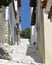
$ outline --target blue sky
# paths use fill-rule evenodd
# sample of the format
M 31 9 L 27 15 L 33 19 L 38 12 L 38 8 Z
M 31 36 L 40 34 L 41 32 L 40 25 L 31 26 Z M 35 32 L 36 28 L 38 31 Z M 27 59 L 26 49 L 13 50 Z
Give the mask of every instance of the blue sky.
M 20 10 L 21 18 L 21 25 L 22 29 L 24 29 L 28 27 L 30 27 L 30 12 L 29 1 L 31 0 L 22 0 L 22 6 Z

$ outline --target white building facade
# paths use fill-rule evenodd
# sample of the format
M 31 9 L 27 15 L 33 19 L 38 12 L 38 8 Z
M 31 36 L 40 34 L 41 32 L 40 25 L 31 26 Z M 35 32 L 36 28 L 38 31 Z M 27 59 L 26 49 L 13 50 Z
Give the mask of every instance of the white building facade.
M 52 47 L 52 19 L 51 21 L 52 17 L 52 0 L 42 0 L 44 1 L 40 0 L 37 0 L 37 21 L 38 31 L 37 29 L 38 33 L 37 31 L 38 35 L 38 45 L 40 54 L 42 58 L 43 63 L 47 64 L 51 64 L 52 65 L 52 49 L 51 51 Z

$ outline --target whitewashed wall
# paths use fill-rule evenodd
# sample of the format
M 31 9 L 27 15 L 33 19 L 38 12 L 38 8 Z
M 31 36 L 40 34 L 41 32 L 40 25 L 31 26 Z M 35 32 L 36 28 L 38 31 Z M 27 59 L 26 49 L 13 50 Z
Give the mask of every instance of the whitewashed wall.
M 31 43 L 32 45 L 35 41 L 37 44 L 37 36 L 36 25 L 31 25 Z M 32 18 L 33 7 L 31 7 L 31 16 Z
M 32 26 L 31 27 L 31 43 L 32 45 L 35 41 L 37 44 L 37 36 L 36 25 Z
M 45 61 L 47 64 L 51 64 L 52 65 L 52 22 L 51 22 L 49 18 L 48 20 L 48 13 L 47 15 L 44 11 L 44 38 L 45 42 L 44 40 L 45 44 Z
M 17 22 L 19 25 L 19 17 L 18 6 L 16 4 L 17 4 L 15 0 L 14 4 L 15 4 L 15 10 L 17 13 L 17 18 L 15 18 L 14 9 L 13 10 L 13 6 L 12 2 L 9 6 L 9 22 L 11 34 L 11 37 L 13 41 L 13 44 L 15 42 L 14 37 L 15 39 L 14 35 L 15 36 L 14 32 L 15 34 L 14 27 L 16 24 Z
M 9 6 L 9 24 L 11 33 L 11 37 L 13 41 L 14 44 L 14 25 L 16 21 L 15 22 L 15 17 L 13 8 L 13 4 L 11 3 Z

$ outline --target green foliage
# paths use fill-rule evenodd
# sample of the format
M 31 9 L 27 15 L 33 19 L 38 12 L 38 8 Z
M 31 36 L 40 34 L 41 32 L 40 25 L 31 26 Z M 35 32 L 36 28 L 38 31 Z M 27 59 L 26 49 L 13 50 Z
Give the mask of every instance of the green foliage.
M 0 0 L 0 6 L 1 8 L 3 4 L 3 6 L 8 6 L 12 0 Z
M 0 0 L 0 9 L 2 5 L 2 0 Z
M 25 30 L 22 30 L 21 35 L 21 37 L 26 38 L 30 38 L 30 34 L 31 36 L 30 32 L 30 28 L 26 28 Z
M 12 41 L 8 40 L 8 44 L 11 45 L 12 45 Z
M 10 57 L 6 57 L 3 59 L 8 60 L 9 60 L 9 61 L 13 59 Z

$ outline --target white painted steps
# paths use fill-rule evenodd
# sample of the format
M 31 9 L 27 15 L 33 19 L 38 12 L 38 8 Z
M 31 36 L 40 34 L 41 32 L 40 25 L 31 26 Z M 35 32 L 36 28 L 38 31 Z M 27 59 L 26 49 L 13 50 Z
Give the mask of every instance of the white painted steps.
M 0 65 L 49 65 L 47 64 L 41 64 L 41 63 L 29 64 L 19 63 L 11 61 L 0 59 Z
M 12 57 L 12 60 L 10 61 L 6 61 L 6 64 L 0 64 L 1 65 L 45 65 L 43 64 L 42 63 L 42 62 L 37 49 L 36 49 L 35 45 L 30 45 L 30 43 L 28 39 L 21 39 L 21 43 L 19 45 L 15 45 L 9 46 L 6 48 L 4 49 L 11 53 L 8 54 Z M 7 50 L 7 48 L 8 48 L 8 49 Z M 1 62 L 1 61 L 0 60 L 0 62 Z M 5 61 L 4 60 L 4 62 L 5 62 Z
M 10 47 L 12 51 L 12 53 L 10 53 L 10 55 L 12 58 L 12 60 L 17 62 L 26 64 L 30 64 L 33 63 L 31 64 L 37 63 L 41 63 L 42 62 L 40 57 L 38 53 L 38 49 L 37 51 L 36 48 L 34 45 L 30 45 L 30 43 L 28 39 L 21 39 L 21 43 L 18 45 L 13 45 Z

